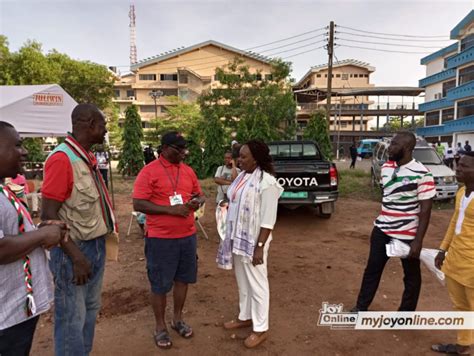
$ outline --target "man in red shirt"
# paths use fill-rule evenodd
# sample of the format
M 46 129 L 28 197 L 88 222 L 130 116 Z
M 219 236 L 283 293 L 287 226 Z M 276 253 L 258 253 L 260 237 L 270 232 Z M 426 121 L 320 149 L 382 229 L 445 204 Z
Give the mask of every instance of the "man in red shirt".
M 154 335 L 156 345 L 161 348 L 170 348 L 172 344 L 165 322 L 166 295 L 173 287 L 174 313 L 171 327 L 179 333 L 183 338 L 190 338 L 193 334 L 192 328 L 182 320 L 182 311 L 185 301 L 189 283 L 195 283 L 197 275 L 196 244 L 196 230 L 194 222 L 194 213 L 204 202 L 204 197 L 195 173 L 192 168 L 182 162 L 187 154 L 186 141 L 178 132 L 172 131 L 162 137 L 162 153 L 159 159 L 150 163 L 142 169 L 137 178 L 134 186 L 133 199 L 134 210 L 139 211 L 146 214 L 147 227 L 145 243 L 145 253 L 147 261 L 147 272 L 151 287 L 151 298 L 156 324 L 156 329 Z

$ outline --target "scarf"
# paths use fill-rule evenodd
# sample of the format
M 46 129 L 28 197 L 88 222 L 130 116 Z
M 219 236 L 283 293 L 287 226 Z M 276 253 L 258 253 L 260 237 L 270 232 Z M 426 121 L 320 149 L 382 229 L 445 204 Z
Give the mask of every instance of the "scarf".
M 230 221 L 230 214 L 227 215 L 226 228 L 226 235 L 224 240 L 220 242 L 217 258 L 216 260 L 219 268 L 226 269 L 232 269 L 232 254 L 240 255 L 244 257 L 244 261 L 248 263 L 252 261 L 254 251 L 260 228 L 259 224 L 260 218 L 260 207 L 261 203 L 260 184 L 263 172 L 257 167 L 245 183 L 245 172 L 242 172 L 229 187 L 227 194 L 230 199 L 230 204 L 237 204 L 237 212 L 236 221 Z M 238 190 L 242 190 L 238 201 L 234 202 L 232 199 L 238 195 Z
M 18 216 L 18 231 L 20 236 L 25 232 L 25 219 L 27 219 L 31 225 L 34 225 L 30 215 L 24 206 L 15 194 L 6 186 L 0 184 L 0 194 L 4 194 L 10 203 L 12 204 L 16 211 Z M 25 310 L 28 317 L 33 316 L 36 312 L 36 307 L 33 294 L 33 286 L 31 266 L 30 258 L 27 254 L 23 258 L 23 263 L 22 263 L 24 275 L 24 280 L 26 288 L 26 297 Z
M 118 226 L 113 211 L 113 207 L 104 181 L 97 165 L 94 161 L 94 155 L 90 152 L 88 152 L 69 134 L 64 143 L 87 165 L 100 196 L 100 204 L 103 218 L 108 228 L 108 232 L 118 233 Z

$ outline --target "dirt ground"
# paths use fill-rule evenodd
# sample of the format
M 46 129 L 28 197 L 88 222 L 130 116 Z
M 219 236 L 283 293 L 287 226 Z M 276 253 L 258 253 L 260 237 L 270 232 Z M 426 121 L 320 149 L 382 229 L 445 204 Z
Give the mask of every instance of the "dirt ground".
M 212 208 L 213 202 L 209 199 L 202 223 L 210 238 L 206 240 L 199 233 L 199 272 L 198 283 L 190 287 L 186 305 L 185 320 L 194 327 L 195 335 L 191 340 L 184 340 L 172 331 L 174 346 L 167 354 L 206 355 L 237 355 L 244 353 L 259 355 L 428 355 L 430 344 L 442 341 L 455 341 L 455 331 L 371 331 L 337 330 L 316 326 L 322 302 L 343 303 L 348 310 L 354 305 L 368 253 L 368 238 L 380 205 L 376 202 L 340 198 L 336 205 L 336 212 L 329 221 L 316 216 L 311 209 L 280 210 L 269 257 L 269 276 L 271 291 L 270 336 L 266 343 L 251 351 L 244 349 L 243 341 L 249 330 L 241 330 L 234 334 L 221 328 L 222 322 L 238 316 L 237 289 L 233 271 L 223 271 L 216 268 L 215 259 L 218 240 Z M 103 291 L 102 308 L 96 329 L 93 355 L 152 355 L 160 352 L 153 343 L 154 320 L 148 298 L 149 287 L 146 275 L 142 241 L 137 224 L 133 223 L 131 236 L 125 237 L 132 208 L 129 194 L 116 195 L 121 232 L 120 262 L 107 262 Z M 403 287 L 403 274 L 399 260 L 393 259 L 387 265 L 372 310 L 397 310 Z M 423 267 L 423 283 L 418 310 L 452 310 L 446 289 Z M 42 317 L 38 325 L 32 355 L 53 355 L 53 347 L 51 314 Z M 433 211 L 430 227 L 425 240 L 425 247 L 437 247 L 447 227 L 452 210 Z

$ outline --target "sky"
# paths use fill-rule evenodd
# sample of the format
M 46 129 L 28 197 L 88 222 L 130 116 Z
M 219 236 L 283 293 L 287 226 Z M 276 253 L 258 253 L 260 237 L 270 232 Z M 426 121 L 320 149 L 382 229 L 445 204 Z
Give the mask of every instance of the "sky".
M 138 60 L 183 46 L 188 46 L 212 39 L 240 49 L 246 49 L 294 36 L 327 26 L 331 20 L 336 23 L 336 42 L 335 54 L 338 60 L 353 58 L 366 62 L 377 68 L 370 81 L 377 85 L 417 86 L 419 79 L 425 77 L 425 67 L 420 64 L 420 58 L 452 43 L 449 39 L 449 31 L 474 8 L 474 1 L 449 1 L 423 0 L 401 1 L 389 0 L 367 1 L 352 0 L 310 1 L 295 0 L 291 1 L 209 0 L 142 1 L 106 0 L 0 0 L 0 33 L 7 36 L 11 51 L 16 51 L 28 40 L 36 40 L 42 43 L 44 51 L 55 49 L 77 59 L 88 60 L 109 66 L 117 66 L 123 73 L 129 69 L 129 22 L 128 13 L 131 2 L 135 5 Z M 310 51 L 287 59 L 292 62 L 292 76 L 298 81 L 312 66 L 328 62 L 327 51 L 322 48 L 309 51 L 325 43 L 310 44 L 325 39 L 324 35 L 310 39 L 325 32 L 319 31 L 271 45 L 259 47 L 253 50 L 266 55 L 285 50 L 282 57 Z M 364 33 L 355 30 L 411 36 L 443 36 L 445 40 L 439 42 L 440 37 L 394 37 Z M 399 51 L 420 52 L 426 53 L 396 53 L 346 47 L 344 45 Z M 349 39 L 366 42 L 401 44 L 399 46 L 354 42 Z M 344 34 L 339 32 L 352 32 L 359 36 Z M 363 37 L 359 35 L 379 36 L 383 38 Z M 401 39 L 389 41 L 386 37 Z M 277 50 L 270 49 L 285 46 Z

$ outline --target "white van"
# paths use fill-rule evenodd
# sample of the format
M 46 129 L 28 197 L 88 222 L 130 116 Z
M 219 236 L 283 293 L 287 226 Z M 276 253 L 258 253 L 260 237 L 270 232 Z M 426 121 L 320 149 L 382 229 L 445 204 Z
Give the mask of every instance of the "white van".
M 417 139 L 417 144 L 413 152 L 413 158 L 421 163 L 432 172 L 436 187 L 436 193 L 435 200 L 451 199 L 455 198 L 456 193 L 458 189 L 458 184 L 455 176 L 455 172 L 445 165 L 434 148 L 430 147 L 423 139 Z M 385 139 L 377 144 L 374 150 L 374 154 L 372 160 L 371 174 L 373 186 L 380 184 L 381 178 L 381 168 L 388 158 L 388 147 L 390 143 L 390 139 Z

